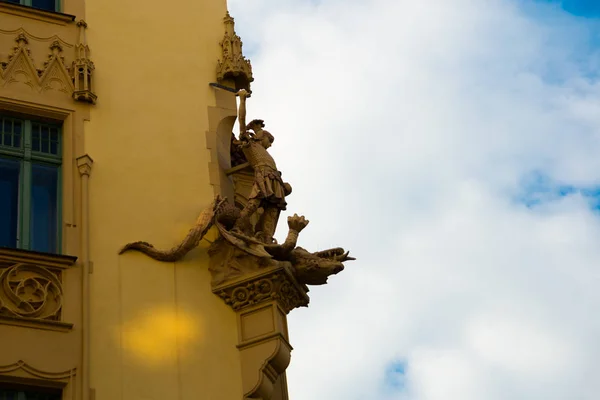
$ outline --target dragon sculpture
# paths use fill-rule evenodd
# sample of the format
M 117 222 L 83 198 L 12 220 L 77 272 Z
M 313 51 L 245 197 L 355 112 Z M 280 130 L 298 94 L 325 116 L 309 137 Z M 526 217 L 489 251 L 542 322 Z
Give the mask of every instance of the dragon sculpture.
M 211 227 L 216 226 L 220 234 L 218 239 L 212 243 L 209 252 L 211 256 L 211 272 L 213 272 L 213 284 L 219 284 L 238 275 L 248 272 L 243 256 L 248 256 L 254 259 L 253 265 L 258 269 L 278 263 L 286 263 L 290 265 L 299 283 L 310 285 L 321 285 L 326 283 L 328 277 L 343 270 L 345 261 L 354 260 L 343 248 L 336 248 L 315 252 L 310 252 L 297 245 L 299 233 L 310 223 L 305 217 L 296 215 L 288 217 L 288 235 L 283 244 L 271 243 L 267 244 L 231 229 L 239 216 L 240 210 L 225 199 L 217 197 L 210 206 L 201 212 L 194 226 L 178 245 L 169 250 L 159 250 L 149 243 L 140 241 L 127 244 L 120 251 L 119 255 L 129 251 L 138 251 L 158 261 L 173 262 L 180 260 L 189 252 L 198 246 Z
M 273 135 L 264 129 L 264 120 L 253 120 L 246 126 L 246 99 L 251 95 L 243 89 L 236 94 L 241 98 L 238 113 L 240 128 L 239 141 L 233 134 L 231 146 L 232 159 L 237 163 L 246 162 L 254 172 L 254 184 L 249 195 L 247 204 L 241 209 L 217 196 L 211 205 L 201 212 L 194 226 L 180 244 L 169 250 L 159 250 L 149 243 L 140 241 L 127 244 L 121 249 L 120 254 L 130 251 L 139 251 L 158 261 L 173 262 L 181 259 L 199 244 L 211 227 L 216 226 L 220 237 L 211 244 L 209 251 L 211 259 L 209 268 L 213 277 L 213 285 L 218 285 L 226 281 L 259 269 L 284 264 L 293 272 L 298 282 L 307 285 L 321 285 L 326 283 L 329 276 L 344 270 L 343 262 L 354 259 L 340 247 L 312 253 L 296 245 L 299 234 L 310 222 L 302 216 L 295 215 L 288 217 L 289 232 L 285 241 L 281 246 L 273 237 L 280 212 L 286 209 L 285 197 L 291 193 L 291 185 L 283 181 L 274 161 L 267 150 L 274 141 Z

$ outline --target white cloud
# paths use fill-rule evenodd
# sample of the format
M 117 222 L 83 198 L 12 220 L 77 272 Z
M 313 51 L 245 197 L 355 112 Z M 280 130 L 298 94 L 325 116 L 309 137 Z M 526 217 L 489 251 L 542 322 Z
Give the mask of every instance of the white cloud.
M 272 151 L 284 176 L 294 187 L 287 209 L 305 215 L 312 221 L 299 240 L 303 246 L 313 250 L 342 245 L 359 257 L 325 286 L 311 288 L 311 307 L 291 312 L 289 319 L 293 356 L 287 375 L 293 400 L 408 399 L 412 400 L 599 399 L 600 385 L 595 377 L 600 357 L 599 291 L 600 221 L 579 193 L 530 209 L 513 201 L 523 190 L 520 182 L 533 171 L 541 171 L 557 182 L 575 185 L 600 184 L 600 85 L 583 74 L 598 63 L 584 43 L 591 26 L 541 4 L 525 9 L 513 1 L 487 0 L 365 0 L 305 2 L 286 0 L 229 0 L 229 6 L 252 62 L 256 81 L 248 105 L 250 118 L 262 117 L 276 138 Z M 397 358 L 407 362 L 405 391 L 393 393 L 384 385 L 385 368 Z

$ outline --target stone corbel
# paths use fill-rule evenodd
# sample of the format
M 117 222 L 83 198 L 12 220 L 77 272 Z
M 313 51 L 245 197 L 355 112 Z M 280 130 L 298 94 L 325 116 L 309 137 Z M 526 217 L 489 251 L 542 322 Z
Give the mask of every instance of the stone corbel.
M 286 315 L 294 308 L 308 305 L 307 286 L 298 283 L 289 267 L 284 263 L 264 269 L 259 269 L 255 272 L 213 287 L 213 292 L 220 297 L 237 312 L 239 343 L 237 347 L 240 352 L 244 395 L 244 399 L 279 400 L 288 400 L 284 373 L 290 362 L 292 347 L 289 342 Z

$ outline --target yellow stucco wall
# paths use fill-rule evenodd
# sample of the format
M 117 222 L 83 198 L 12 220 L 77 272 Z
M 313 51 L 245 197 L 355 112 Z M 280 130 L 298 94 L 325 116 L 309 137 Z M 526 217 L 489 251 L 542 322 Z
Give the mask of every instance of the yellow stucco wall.
M 113 0 L 87 0 L 84 17 L 88 23 L 88 37 L 95 65 L 94 82 L 98 101 L 85 125 L 85 151 L 94 159 L 90 182 L 90 258 L 94 265 L 91 281 L 91 387 L 95 389 L 97 399 L 237 399 L 242 394 L 235 313 L 211 292 L 205 242 L 182 262 L 174 264 L 156 262 L 140 254 L 117 255 L 119 248 L 127 242 L 145 240 L 160 248 L 170 248 L 183 238 L 201 210 L 209 204 L 214 195 L 209 176 L 210 153 L 207 147 L 208 109 L 215 106 L 215 92 L 207 83 L 215 81 L 215 67 L 220 54 L 219 42 L 223 36 L 223 18 L 226 12 L 225 0 L 204 1 L 188 0 L 166 3 Z

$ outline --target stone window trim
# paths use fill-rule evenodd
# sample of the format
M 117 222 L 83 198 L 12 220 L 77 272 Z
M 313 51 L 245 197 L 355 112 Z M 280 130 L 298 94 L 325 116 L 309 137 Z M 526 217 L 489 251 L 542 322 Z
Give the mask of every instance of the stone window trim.
M 9 365 L 0 365 L 0 383 L 15 384 L 21 386 L 27 386 L 34 390 L 37 388 L 47 388 L 58 389 L 62 391 L 62 400 L 73 400 L 77 398 L 77 390 L 78 372 L 76 368 L 60 372 L 52 372 L 39 369 L 34 367 L 22 360 Z
M 80 252 L 80 245 L 79 218 L 81 210 L 81 205 L 79 197 L 79 189 L 81 185 L 81 177 L 76 160 L 82 151 L 83 147 L 83 122 L 89 120 L 89 114 L 82 103 L 74 103 L 72 108 L 66 108 L 49 104 L 34 103 L 0 95 L 0 112 L 62 122 L 62 146 L 61 150 L 62 158 L 62 165 L 61 169 L 62 181 L 59 188 L 62 199 L 59 224 L 61 225 L 59 241 L 61 245 L 58 254 L 69 254 L 77 256 Z
M 20 164 L 19 182 L 21 187 L 18 202 L 18 217 L 20 221 L 16 234 L 16 248 L 62 253 L 61 242 L 62 220 L 61 216 L 62 208 L 61 178 L 62 156 L 62 143 L 61 122 L 51 121 L 45 121 L 27 116 L 17 116 L 0 112 L 0 120 L 10 127 L 12 124 L 12 129 L 3 130 L 3 143 L 0 143 L 0 158 Z M 35 168 L 50 168 L 56 179 L 54 206 L 54 233 L 49 240 L 47 249 L 36 248 L 32 239 L 32 235 L 36 228 L 31 225 L 35 213 L 33 207 L 35 195 L 32 190 L 35 180 Z
M 0 0 L 0 13 L 7 13 L 35 19 L 39 19 L 63 25 L 65 24 L 74 22 L 76 17 L 73 15 L 67 14 L 57 11 L 51 11 L 40 9 L 27 5 L 14 3 L 3 0 Z

